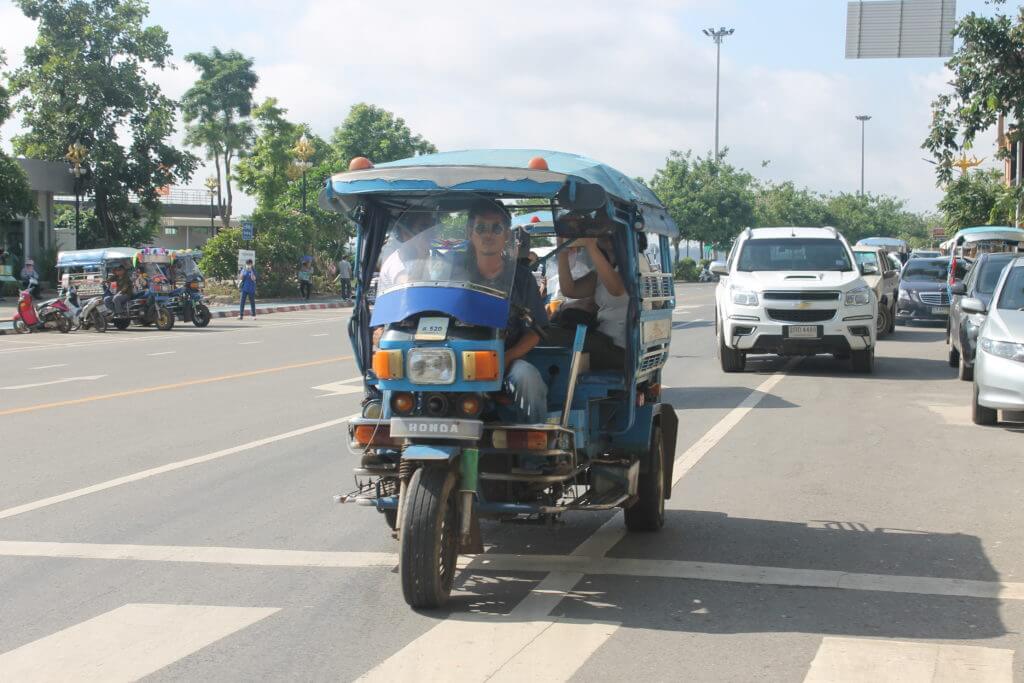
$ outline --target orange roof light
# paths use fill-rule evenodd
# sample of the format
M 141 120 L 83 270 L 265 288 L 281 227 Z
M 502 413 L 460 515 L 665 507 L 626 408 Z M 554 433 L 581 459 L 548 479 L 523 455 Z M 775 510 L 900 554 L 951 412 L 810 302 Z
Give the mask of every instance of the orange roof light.
M 535 170 L 543 170 L 545 171 L 550 170 L 548 164 L 544 158 L 538 156 L 530 159 L 528 163 L 528 168 Z
M 349 167 L 349 171 L 353 171 L 370 169 L 374 167 L 373 163 L 368 158 L 361 156 L 353 158 L 350 162 Z
M 534 215 L 530 220 L 531 223 L 538 223 L 541 221 L 540 220 L 539 216 Z

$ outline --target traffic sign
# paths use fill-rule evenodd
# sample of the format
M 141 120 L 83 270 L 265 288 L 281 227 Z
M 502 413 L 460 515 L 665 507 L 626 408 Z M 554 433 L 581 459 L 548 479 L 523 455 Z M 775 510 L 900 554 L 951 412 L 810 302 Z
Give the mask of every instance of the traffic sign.
M 941 227 L 933 227 L 932 232 L 932 236 L 941 238 L 946 236 L 945 228 Z
M 254 223 L 250 220 L 246 220 L 241 222 L 242 232 L 242 239 L 245 241 L 252 241 L 254 238 Z

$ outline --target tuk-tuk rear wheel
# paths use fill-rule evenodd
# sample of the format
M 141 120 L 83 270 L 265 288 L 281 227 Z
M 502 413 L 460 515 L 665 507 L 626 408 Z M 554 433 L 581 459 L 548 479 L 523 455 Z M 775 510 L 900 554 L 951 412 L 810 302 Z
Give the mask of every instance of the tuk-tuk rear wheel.
M 97 333 L 104 333 L 107 329 L 107 320 L 99 311 L 93 310 L 90 314 L 90 324 Z
M 413 474 L 406 489 L 401 522 L 400 572 L 404 599 L 411 607 L 429 609 L 442 606 L 448 599 L 455 574 L 459 543 L 459 518 L 455 490 L 456 474 L 444 467 L 427 466 L 418 468 Z
M 159 330 L 163 331 L 167 331 L 174 328 L 175 318 L 172 312 L 168 309 L 164 307 L 160 307 L 156 312 L 156 325 Z
M 192 323 L 197 327 L 203 328 L 209 325 L 212 316 L 209 309 L 206 305 L 200 304 L 196 308 L 192 317 Z
M 118 318 L 113 321 L 114 326 L 119 330 L 127 330 L 131 323 L 130 319 L 124 318 Z
M 664 472 L 664 445 L 660 425 L 655 425 L 652 430 L 650 454 L 651 458 L 647 471 L 640 471 L 638 485 L 638 500 L 624 511 L 625 523 L 629 531 L 656 531 L 661 529 L 664 524 L 665 495 Z

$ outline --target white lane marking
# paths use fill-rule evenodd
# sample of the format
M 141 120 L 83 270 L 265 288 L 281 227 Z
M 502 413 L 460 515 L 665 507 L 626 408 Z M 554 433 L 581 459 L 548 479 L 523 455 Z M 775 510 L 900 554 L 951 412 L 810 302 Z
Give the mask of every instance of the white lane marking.
M 697 304 L 676 306 L 673 310 L 673 312 L 680 312 L 688 310 L 696 309 L 705 307 L 713 305 L 712 303 L 707 303 L 705 304 Z
M 268 437 L 193 458 L 177 461 L 54 496 L 12 507 L 0 511 L 0 519 L 4 519 L 78 498 L 87 495 L 195 465 L 208 462 L 273 443 L 335 426 L 347 422 L 346 418 L 339 418 Z
M 798 361 L 792 360 L 786 363 L 780 371 L 771 375 L 759 385 L 737 406 L 728 413 L 680 456 L 675 461 L 673 472 L 673 484 L 678 482 L 752 410 L 756 407 L 769 392 L 785 377 L 785 373 L 794 367 Z
M 866 680 L 875 683 L 1008 683 L 1012 680 L 1013 650 L 970 646 L 883 640 L 824 637 L 803 683 L 859 683 Z
M 313 390 L 329 392 L 320 396 L 321 398 L 335 396 L 362 393 L 364 389 L 362 385 L 363 377 L 355 377 L 335 382 L 312 387 Z M 357 382 L 359 386 L 352 386 Z
M 252 341 L 240 342 L 239 345 L 247 345 L 260 344 L 264 342 L 261 340 L 254 340 L 256 341 Z
M 318 333 L 310 335 L 312 337 L 320 337 L 327 336 L 330 334 L 328 333 Z
M 88 341 L 78 341 L 29 346 L 18 348 L 6 348 L 0 349 L 0 355 L 22 352 L 56 350 L 144 341 L 193 340 L 206 339 L 211 336 L 200 330 L 190 332 L 180 333 L 143 333 L 135 334 L 125 331 L 120 331 L 107 335 L 96 335 L 110 338 Z M 233 329 L 219 330 L 217 335 L 257 331 L 274 328 L 312 325 L 345 320 L 343 316 L 326 317 L 324 318 L 291 320 L 282 322 L 263 324 L 256 327 L 242 326 Z
M 580 566 L 566 566 L 546 575 L 507 616 L 483 616 L 479 621 L 447 618 L 366 673 L 361 680 L 382 682 L 420 677 L 430 681 L 433 673 L 437 680 L 452 680 L 446 671 L 423 670 L 439 661 L 436 652 L 458 652 L 459 674 L 457 680 L 486 681 L 495 661 L 506 662 L 508 650 L 520 651 L 536 639 L 543 630 L 542 625 L 551 622 L 550 614 L 584 577 L 583 564 L 608 560 L 602 557 L 625 536 L 620 514 L 616 512 L 591 536 L 566 557 L 560 557 L 560 561 L 577 562 Z M 766 379 L 736 408 L 732 410 L 676 461 L 673 481 L 678 481 L 753 408 L 784 375 L 780 372 Z M 556 660 L 535 662 L 539 671 L 553 665 Z M 477 557 L 475 561 L 488 562 L 487 555 Z
M 162 352 L 158 352 L 147 354 L 147 356 L 158 356 L 174 354 L 177 352 L 175 351 L 166 351 Z
M 845 590 L 1024 602 L 1024 583 L 1000 582 L 901 575 L 854 573 L 837 570 L 802 569 L 675 560 L 655 560 L 584 555 L 512 555 L 490 553 L 460 558 L 459 566 L 462 571 L 513 572 L 551 572 L 550 577 L 593 575 L 706 581 L 799 588 Z M 204 546 L 177 546 L 28 541 L 0 541 L 0 557 L 19 557 L 237 565 L 242 566 L 339 569 L 379 568 L 392 569 L 398 565 L 397 553 L 345 551 L 320 551 Z M 546 602 L 563 597 L 552 579 L 545 590 L 539 587 L 511 613 L 514 618 L 543 619 Z M 604 552 L 603 547 L 616 540 L 618 530 L 606 525 L 601 539 L 586 550 Z
M 491 683 L 519 683 L 523 681 L 540 682 L 545 681 L 560 682 L 569 680 L 575 673 L 618 628 L 620 624 L 564 619 L 548 622 L 548 627 L 501 667 L 494 675 L 487 679 Z
M 127 604 L 113 610 L 0 655 L 0 679 L 11 681 L 56 681 L 63 680 L 115 682 L 135 681 L 275 613 L 280 608 L 254 608 L 198 605 Z
M 31 370 L 40 370 L 56 368 L 62 367 L 66 367 L 68 364 L 53 364 L 51 365 L 38 366 L 29 368 Z
M 91 376 L 86 376 L 66 378 L 44 382 L 34 383 L 29 384 L 0 387 L 0 390 L 17 390 L 33 388 L 79 381 L 94 381 L 105 377 L 108 375 L 95 375 Z

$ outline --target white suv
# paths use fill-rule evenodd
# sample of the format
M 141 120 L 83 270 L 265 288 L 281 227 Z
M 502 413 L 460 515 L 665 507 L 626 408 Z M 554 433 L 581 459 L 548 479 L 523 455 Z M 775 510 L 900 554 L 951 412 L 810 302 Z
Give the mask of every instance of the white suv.
M 810 355 L 830 353 L 837 359 L 850 359 L 854 371 L 869 373 L 873 370 L 878 308 L 875 294 L 864 280 L 848 243 L 834 228 L 781 227 L 775 228 L 746 229 L 736 240 L 727 262 L 713 262 L 710 269 L 721 276 L 716 292 L 716 328 L 721 366 L 724 372 L 742 372 L 747 353 L 787 355 Z

